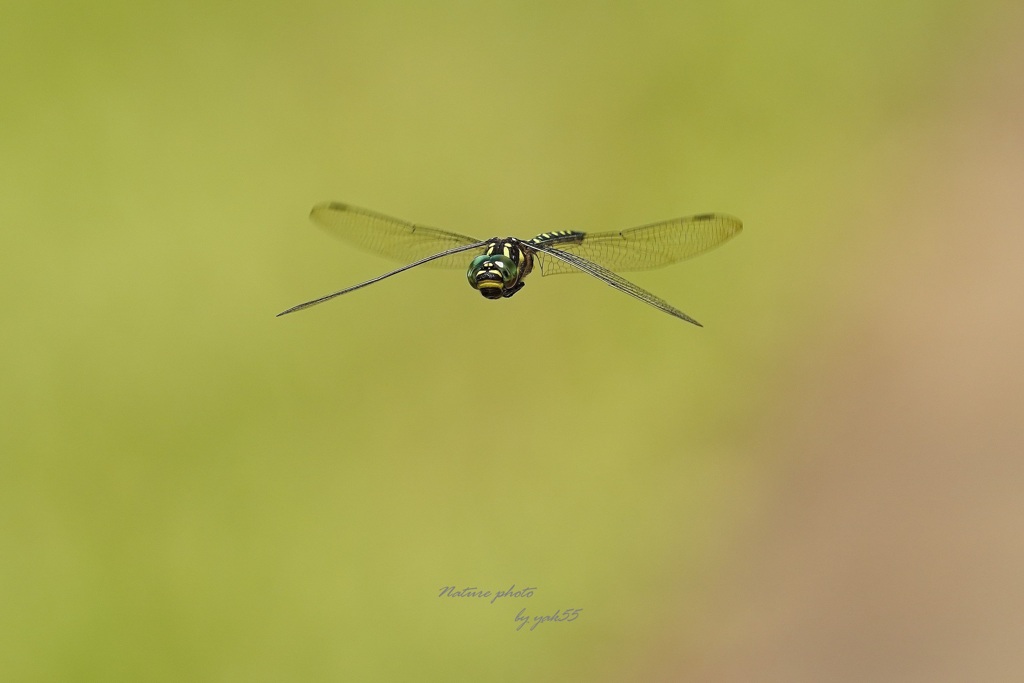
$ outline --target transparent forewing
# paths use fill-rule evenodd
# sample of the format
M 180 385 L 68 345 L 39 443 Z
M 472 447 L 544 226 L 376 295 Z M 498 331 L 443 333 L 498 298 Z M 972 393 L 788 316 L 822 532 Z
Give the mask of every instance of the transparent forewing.
M 723 243 L 742 231 L 742 221 L 726 214 L 701 214 L 652 224 L 616 232 L 586 233 L 579 242 L 563 242 L 555 245 L 559 251 L 577 255 L 612 271 L 635 271 L 657 268 L 693 257 Z M 580 272 L 578 267 L 540 251 L 538 261 L 543 275 Z
M 292 307 L 280 313 L 278 317 L 317 305 L 362 288 L 421 265 L 426 265 L 433 261 L 448 257 L 458 252 L 464 252 L 483 247 L 487 244 L 486 240 L 468 245 L 458 247 L 438 253 L 403 266 L 399 268 L 361 283 L 303 303 Z
M 413 224 L 360 208 L 336 202 L 319 204 L 311 210 L 310 218 L 316 223 L 348 243 L 376 254 L 402 262 L 418 261 L 434 254 L 480 242 L 476 239 L 459 234 Z M 442 257 L 424 264 L 424 267 L 433 267 L 465 269 L 476 254 L 472 249 Z

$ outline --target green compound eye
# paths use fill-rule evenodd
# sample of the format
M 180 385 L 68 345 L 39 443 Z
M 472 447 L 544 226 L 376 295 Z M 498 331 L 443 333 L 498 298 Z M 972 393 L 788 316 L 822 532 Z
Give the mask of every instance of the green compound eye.
M 490 257 L 495 266 L 501 274 L 503 282 L 507 285 L 511 284 L 516 278 L 518 271 L 516 264 L 508 257 L 501 255 Z
M 517 266 L 511 259 L 503 255 L 481 255 L 474 258 L 467 272 L 467 279 L 473 288 L 479 288 L 482 281 L 493 280 L 494 273 L 499 276 L 503 285 L 509 285 L 516 279 L 518 272 Z
M 490 258 L 485 255 L 479 255 L 472 260 L 467 272 L 467 277 L 470 283 L 471 284 L 475 284 L 475 273 L 481 268 L 482 264 Z

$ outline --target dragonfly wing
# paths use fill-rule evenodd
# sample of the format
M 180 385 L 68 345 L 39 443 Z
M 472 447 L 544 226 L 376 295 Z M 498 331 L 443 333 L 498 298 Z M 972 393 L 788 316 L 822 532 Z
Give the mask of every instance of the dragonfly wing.
M 610 271 L 575 254 L 542 245 L 533 245 L 538 257 L 544 256 L 550 262 L 560 262 L 573 269 L 561 272 L 584 272 L 603 281 L 614 288 L 669 314 L 698 326 L 702 326 L 699 322 L 660 298 Z
M 455 233 L 413 224 L 364 209 L 337 202 L 328 202 L 314 206 L 309 217 L 319 225 L 348 243 L 381 256 L 404 262 L 418 261 L 442 252 L 478 244 L 480 240 Z M 423 264 L 428 267 L 466 269 L 471 259 L 461 250 Z
M 678 218 L 616 232 L 585 233 L 579 241 L 557 243 L 557 250 L 579 256 L 606 269 L 614 271 L 635 271 L 657 268 L 693 257 L 727 241 L 742 230 L 742 222 L 733 216 L 717 213 Z M 571 263 L 542 252 L 539 256 L 540 268 L 543 276 L 582 271 Z
M 348 293 L 362 288 L 410 269 L 422 265 L 426 265 L 436 260 L 447 258 L 452 255 L 487 245 L 486 240 L 458 247 L 427 257 L 361 283 L 292 307 L 278 314 L 278 317 L 314 306 Z

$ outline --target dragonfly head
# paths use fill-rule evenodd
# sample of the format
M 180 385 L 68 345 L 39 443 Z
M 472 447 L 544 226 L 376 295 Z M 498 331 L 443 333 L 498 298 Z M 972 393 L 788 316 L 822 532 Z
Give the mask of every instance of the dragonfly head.
M 472 261 L 467 274 L 468 281 L 473 288 L 478 290 L 485 297 L 491 299 L 501 298 L 506 290 L 515 284 L 518 274 L 518 267 L 508 256 L 498 255 L 479 255 Z

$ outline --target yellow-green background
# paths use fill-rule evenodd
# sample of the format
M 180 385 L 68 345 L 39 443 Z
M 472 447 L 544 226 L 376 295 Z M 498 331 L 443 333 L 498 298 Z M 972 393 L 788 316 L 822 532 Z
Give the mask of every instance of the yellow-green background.
M 690 680 L 758 680 L 729 666 L 777 666 L 763 680 L 930 680 L 916 664 L 957 651 L 927 636 L 901 638 L 951 597 L 944 587 L 921 595 L 921 616 L 874 649 L 837 637 L 821 662 L 795 648 L 763 652 L 752 645 L 783 604 L 808 604 L 776 629 L 814 629 L 819 609 L 836 619 L 857 605 L 828 599 L 885 584 L 888 573 L 775 588 L 759 608 L 730 595 L 767 596 L 748 566 L 754 545 L 829 510 L 829 494 L 792 497 L 792 481 L 859 435 L 874 392 L 846 403 L 850 426 L 819 437 L 821 387 L 867 380 L 858 367 L 828 375 L 859 352 L 862 332 L 903 318 L 880 307 L 929 295 L 930 284 L 897 275 L 979 224 L 915 221 L 923 204 L 954 194 L 958 185 L 921 180 L 962 164 L 940 146 L 975 110 L 998 110 L 1009 99 L 977 82 L 998 63 L 1011 86 L 1024 70 L 1006 52 L 1022 35 L 1015 3 L 906 0 L 891 2 L 316 2 L 34 2 L 0 7 L 0 450 L 0 681 L 309 681 Z M 379 274 L 395 265 L 336 242 L 305 218 L 313 203 L 334 199 L 479 237 L 560 229 L 611 230 L 692 213 L 723 211 L 742 217 L 746 230 L 728 245 L 685 265 L 631 277 L 707 325 L 691 327 L 581 276 L 531 279 L 515 300 L 486 302 L 455 272 L 419 269 L 305 313 L 274 319 L 288 306 Z M 436 597 L 442 585 L 496 588 L 536 586 L 534 598 L 490 604 Z M 582 607 L 579 620 L 515 632 L 513 616 L 523 606 L 530 615 Z M 907 446 L 907 472 L 928 471 L 928 453 Z M 912 538 L 941 506 L 908 512 Z M 957 367 L 958 352 L 922 371 L 933 378 Z M 964 340 L 963 355 L 985 354 L 986 336 Z M 925 385 L 907 390 L 910 404 L 935 392 Z M 1022 177 L 996 176 L 1009 197 Z M 1021 225 L 1019 215 L 1004 215 L 995 230 Z M 980 162 L 965 177 L 983 177 L 992 167 Z M 869 480 L 892 481 L 883 467 Z

